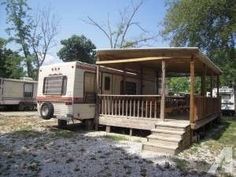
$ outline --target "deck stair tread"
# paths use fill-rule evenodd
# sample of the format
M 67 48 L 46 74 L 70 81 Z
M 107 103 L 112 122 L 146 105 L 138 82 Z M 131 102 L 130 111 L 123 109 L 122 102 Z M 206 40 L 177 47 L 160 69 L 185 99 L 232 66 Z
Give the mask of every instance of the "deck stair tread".
M 154 135 L 152 134 L 147 137 L 149 139 L 153 139 L 166 141 L 179 142 L 183 139 L 180 137 L 168 137 L 168 136 Z
M 162 144 L 158 143 L 160 144 L 149 142 L 145 142 L 142 144 L 147 145 L 161 148 L 174 150 L 178 149 L 178 145 L 174 146 L 170 146 L 165 144 Z
M 156 133 L 162 133 L 171 134 L 178 135 L 182 135 L 186 132 L 185 131 L 180 129 L 179 131 L 179 129 L 173 130 L 169 130 L 161 129 L 155 128 L 157 129 L 152 129 L 151 132 Z

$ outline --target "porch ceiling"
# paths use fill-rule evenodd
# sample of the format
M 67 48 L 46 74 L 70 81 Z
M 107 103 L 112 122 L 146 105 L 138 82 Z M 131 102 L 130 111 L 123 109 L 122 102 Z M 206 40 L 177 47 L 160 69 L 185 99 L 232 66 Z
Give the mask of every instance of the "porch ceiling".
M 218 75 L 222 73 L 222 71 L 207 57 L 200 52 L 198 48 L 148 48 L 146 49 L 107 49 L 97 50 L 97 56 L 98 60 L 96 64 L 123 70 L 124 68 L 128 71 L 135 72 L 140 72 L 141 67 L 149 68 L 158 71 L 161 69 L 161 61 L 164 60 L 166 61 L 166 67 L 167 73 L 175 73 L 180 74 L 184 73 L 188 74 L 190 71 L 190 62 L 191 58 L 195 58 L 195 71 L 197 75 L 201 75 L 204 71 L 204 63 L 207 68 L 207 75 Z

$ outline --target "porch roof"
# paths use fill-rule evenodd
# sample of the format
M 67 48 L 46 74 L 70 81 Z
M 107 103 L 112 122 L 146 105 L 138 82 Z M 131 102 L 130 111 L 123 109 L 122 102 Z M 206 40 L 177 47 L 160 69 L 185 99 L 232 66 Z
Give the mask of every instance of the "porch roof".
M 205 55 L 196 47 L 188 47 L 184 48 L 176 47 L 170 47 L 168 48 L 136 48 L 114 49 L 96 49 L 97 56 L 97 60 L 96 64 L 123 70 L 124 68 L 128 71 L 135 72 L 139 72 L 141 67 L 151 68 L 157 71 L 161 69 L 161 61 L 165 60 L 167 64 L 167 72 L 174 73 L 190 73 L 190 66 L 189 64 L 191 59 L 195 59 L 195 70 L 196 74 L 201 75 L 204 71 L 204 64 L 206 67 L 206 75 L 220 75 L 223 71 L 218 67 Z

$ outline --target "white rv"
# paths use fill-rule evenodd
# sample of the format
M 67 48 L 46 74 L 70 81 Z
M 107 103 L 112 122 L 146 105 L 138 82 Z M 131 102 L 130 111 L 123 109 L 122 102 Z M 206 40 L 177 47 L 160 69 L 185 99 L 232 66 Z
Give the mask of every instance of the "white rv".
M 38 82 L 37 101 L 37 105 L 39 113 L 43 119 L 57 118 L 59 126 L 66 126 L 67 121 L 75 119 L 85 122 L 85 123 L 92 122 L 95 115 L 96 91 L 96 65 L 89 64 L 81 62 L 68 62 L 40 67 Z M 137 75 L 135 75 L 129 72 L 125 72 L 109 68 L 101 67 L 100 77 L 102 80 L 101 92 L 104 94 L 124 94 L 140 94 L 140 80 Z M 143 93 L 152 93 L 156 92 L 156 85 L 152 78 L 146 78 L 143 84 Z M 126 91 L 122 89 L 124 73 L 126 76 L 125 84 Z
M 219 89 L 219 94 L 221 97 L 221 107 L 222 113 L 227 114 L 234 115 L 236 111 L 236 89 L 227 87 L 228 86 L 224 86 Z M 213 95 L 216 96 L 217 91 L 215 87 L 213 90 Z
M 19 110 L 32 110 L 36 107 L 36 103 L 37 81 L 33 81 L 31 78 L 11 79 L 4 78 L 0 78 L 0 106 L 9 107 L 18 107 Z

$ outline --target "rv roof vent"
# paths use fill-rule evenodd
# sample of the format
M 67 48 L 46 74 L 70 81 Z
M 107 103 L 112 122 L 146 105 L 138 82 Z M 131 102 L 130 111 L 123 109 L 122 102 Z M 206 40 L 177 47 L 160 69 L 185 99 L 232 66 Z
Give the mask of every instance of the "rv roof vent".
M 20 77 L 20 80 L 32 81 L 34 80 L 30 77 Z

